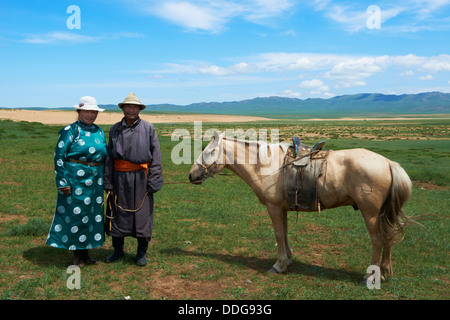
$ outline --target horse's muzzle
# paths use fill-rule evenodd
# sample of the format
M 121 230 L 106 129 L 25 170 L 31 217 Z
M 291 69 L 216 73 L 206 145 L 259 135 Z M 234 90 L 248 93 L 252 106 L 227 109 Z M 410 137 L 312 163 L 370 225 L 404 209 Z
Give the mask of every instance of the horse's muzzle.
M 192 174 L 189 174 L 189 181 L 194 184 L 200 184 L 204 181 L 203 180 L 201 176 L 195 177 L 192 176 Z

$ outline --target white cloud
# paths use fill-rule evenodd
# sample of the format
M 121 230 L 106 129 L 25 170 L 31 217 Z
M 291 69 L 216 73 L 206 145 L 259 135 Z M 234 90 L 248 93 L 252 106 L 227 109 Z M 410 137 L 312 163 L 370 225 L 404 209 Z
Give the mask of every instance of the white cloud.
M 325 70 L 345 59 L 345 56 L 329 54 L 293 53 L 274 52 L 270 53 L 263 53 L 254 57 L 248 58 L 255 61 L 253 63 L 258 71 L 269 72 L 294 71 L 323 70 Z
M 146 12 L 164 19 L 189 31 L 205 31 L 211 33 L 217 33 L 223 31 L 228 23 L 234 18 L 242 18 L 253 23 L 264 23 L 268 20 L 286 14 L 295 4 L 295 0 L 250 0 L 246 1 L 230 0 L 192 0 L 188 1 L 166 0 L 152 0 L 143 2 L 135 2 L 137 6 Z
M 326 92 L 324 93 L 323 94 L 324 98 L 331 98 L 336 96 L 334 93 Z
M 42 34 L 38 34 L 28 35 L 23 41 L 27 43 L 36 44 L 45 44 L 61 42 L 70 43 L 82 43 L 95 42 L 100 38 L 96 37 L 79 35 L 80 34 L 69 32 L 51 32 L 53 33 Z
M 205 67 L 201 67 L 198 69 L 199 73 L 203 74 L 207 74 L 215 76 L 223 76 L 232 73 L 232 71 L 226 68 L 219 67 L 214 65 L 210 65 L 212 66 Z
M 145 37 L 144 34 L 140 33 L 132 32 L 115 32 L 117 33 L 108 34 L 101 37 L 101 39 L 110 40 L 119 40 L 123 38 L 141 38 Z
M 383 55 L 377 56 L 359 55 L 268 52 L 252 56 L 235 58 L 235 64 L 230 56 L 227 60 L 233 61 L 228 64 L 213 63 L 205 61 L 187 61 L 180 63 L 165 64 L 162 69 L 152 70 L 142 70 L 137 72 L 160 75 L 160 77 L 167 75 L 178 75 L 178 78 L 191 85 L 200 81 L 208 86 L 235 86 L 241 83 L 245 85 L 267 84 L 271 83 L 279 94 L 290 97 L 311 96 L 330 97 L 335 95 L 330 89 L 341 89 L 340 92 L 350 92 L 351 88 L 362 87 L 369 85 L 387 86 L 386 90 L 392 90 L 388 85 L 394 81 L 398 82 L 405 81 L 400 77 L 409 77 L 408 90 L 425 82 L 417 80 L 426 80 L 434 86 L 435 74 L 441 73 L 448 74 L 450 63 L 450 55 L 426 56 L 419 56 L 411 54 L 400 56 Z M 171 82 L 178 83 L 175 77 L 171 77 Z M 207 77 L 216 77 L 213 80 Z M 202 76 L 196 79 L 196 75 Z
M 296 91 L 293 91 L 289 89 L 288 90 L 284 90 L 282 93 L 283 98 L 284 97 L 295 98 L 299 98 L 301 97 L 301 93 Z
M 348 32 L 359 32 L 367 29 L 366 23 L 369 16 L 367 12 L 369 2 L 349 2 L 329 0 L 312 0 L 307 3 L 296 0 L 248 0 L 244 1 L 234 0 L 148 0 L 144 1 L 130 0 L 120 0 L 127 3 L 132 3 L 134 8 L 141 12 L 157 16 L 189 31 L 199 31 L 211 33 L 221 33 L 233 19 L 242 19 L 252 23 L 273 25 L 277 23 L 275 18 L 283 17 L 283 21 L 288 16 L 295 13 L 297 8 L 312 7 L 315 11 L 320 13 Z M 431 0 L 419 1 L 403 0 L 395 1 L 381 0 L 373 4 L 379 5 L 381 12 L 381 29 L 390 32 L 415 32 L 423 30 L 449 29 L 447 17 L 441 17 L 442 8 L 450 4 L 450 0 Z M 285 35 L 295 35 L 294 30 L 288 30 Z
M 166 2 L 162 1 L 160 5 L 155 7 L 154 12 L 157 15 L 177 25 L 190 29 L 216 32 L 220 30 L 225 22 L 226 15 L 217 11 L 212 7 L 203 6 L 186 2 Z
M 426 57 L 422 56 L 418 56 L 411 54 L 403 56 L 388 56 L 389 64 L 404 67 L 416 68 L 421 71 L 434 73 L 441 72 L 446 72 L 450 71 L 450 55 L 444 54 L 436 56 Z
M 401 76 L 411 76 L 417 71 L 429 73 L 450 72 L 450 55 L 443 55 L 427 57 L 410 54 L 402 56 L 391 56 L 387 55 L 377 56 L 344 55 L 334 54 L 291 53 L 278 52 L 269 52 L 243 58 L 238 58 L 242 61 L 225 67 L 206 62 L 190 61 L 183 63 L 167 63 L 165 68 L 161 70 L 148 70 L 144 72 L 161 74 L 174 73 L 194 73 L 217 75 L 262 73 L 282 73 L 297 72 L 297 77 L 309 72 L 319 72 L 328 79 L 343 81 L 361 81 L 376 74 L 382 73 L 391 68 L 396 68 Z
M 313 0 L 310 4 L 316 11 L 320 11 L 326 9 L 328 7 L 332 0 Z
M 81 35 L 77 33 L 73 32 L 64 32 L 56 31 L 51 33 L 39 34 L 28 34 L 25 39 L 21 41 L 32 44 L 58 44 L 62 43 L 71 44 L 90 43 L 95 42 L 102 40 L 119 40 L 123 38 L 140 38 L 145 36 L 141 33 L 125 32 L 121 32 L 109 34 L 98 36 L 91 36 Z
M 387 56 L 382 56 L 378 57 L 348 57 L 331 68 L 331 70 L 325 73 L 326 77 L 337 81 L 335 88 L 348 88 L 358 86 L 365 86 L 366 84 L 365 79 L 376 73 L 383 72 L 386 68 L 387 61 Z
M 365 28 L 366 24 L 366 13 L 364 10 L 358 11 L 350 11 L 348 7 L 335 5 L 330 9 L 326 10 L 326 16 L 339 23 L 345 27 L 345 29 L 351 32 L 358 31 L 361 29 Z
M 297 32 L 295 30 L 291 29 L 290 29 L 288 30 L 287 30 L 281 33 L 281 35 L 286 36 L 292 37 L 296 38 L 297 36 Z
M 310 5 L 317 11 L 323 12 L 324 16 L 342 26 L 342 28 L 349 32 L 356 32 L 367 29 L 367 20 L 371 15 L 371 13 L 367 13 L 368 4 L 364 4 L 360 5 L 356 4 L 348 5 L 337 4 L 333 1 L 327 0 L 319 0 L 311 3 Z M 390 5 L 385 5 L 380 8 L 380 22 L 382 24 L 399 15 L 404 9 L 398 6 L 394 6 Z
M 300 83 L 300 87 L 305 88 L 317 88 L 323 85 L 323 83 L 322 81 L 317 79 L 312 79 L 314 80 L 307 80 L 303 81 Z
M 309 89 L 313 89 L 320 92 L 325 91 L 329 91 L 329 87 L 323 84 L 323 81 L 322 81 L 318 79 L 314 79 L 310 80 L 305 80 L 300 83 L 299 87 Z
M 250 65 L 244 62 L 240 62 L 230 67 L 231 70 L 236 73 L 241 74 L 248 73 L 250 70 Z
M 429 71 L 429 72 L 433 72 L 450 71 L 450 55 L 443 55 L 445 54 L 434 57 L 432 57 L 432 59 L 427 60 L 423 65 L 423 69 Z
M 291 8 L 295 5 L 295 2 L 291 0 L 252 0 L 248 1 L 241 1 L 238 3 L 246 3 L 242 8 L 241 14 L 248 20 L 253 22 L 260 23 L 267 19 L 278 16 L 288 13 Z
M 389 63 L 398 66 L 409 68 L 416 68 L 424 64 L 424 63 L 427 58 L 423 57 L 417 56 L 413 54 L 407 54 L 409 55 L 399 56 L 389 56 Z M 429 59 L 433 58 L 431 57 L 432 58 L 428 58 Z
M 166 77 L 165 75 L 157 74 L 151 74 L 146 77 L 149 79 L 165 79 Z
M 136 72 L 141 73 L 154 73 L 162 75 L 169 74 L 194 74 L 198 72 L 198 67 L 192 64 L 195 64 L 193 63 L 187 63 L 183 64 L 179 63 L 167 63 L 163 65 L 164 69 L 154 70 L 140 70 Z
M 319 96 L 324 95 L 329 92 L 329 87 L 325 85 L 324 85 L 323 81 L 322 81 L 318 79 L 314 79 L 310 80 L 305 80 L 300 83 L 299 87 L 304 89 L 309 90 L 309 95 Z
M 431 74 L 427 74 L 429 75 L 419 77 L 420 80 L 433 80 L 433 76 Z
M 405 77 L 410 77 L 414 75 L 414 72 L 412 70 L 409 70 L 405 71 L 401 73 L 400 72 L 400 76 Z
M 448 17 L 445 13 L 444 7 L 450 5 L 450 0 L 426 0 L 422 1 L 400 0 L 396 1 L 380 0 L 375 3 L 380 9 L 381 24 L 380 29 L 386 32 L 407 33 L 423 31 L 444 30 L 449 30 Z M 352 33 L 367 30 L 366 25 L 367 18 L 370 16 L 366 11 L 370 3 L 365 2 L 357 3 L 352 3 L 351 6 L 341 2 L 329 0 L 316 0 L 308 3 L 315 11 L 322 12 L 324 16 L 336 23 L 345 30 Z
M 419 1 L 415 1 L 414 4 L 416 8 L 417 12 L 417 13 L 422 19 L 425 18 L 432 16 L 436 11 L 447 5 L 450 5 L 450 1 L 448 0 L 423 0 Z

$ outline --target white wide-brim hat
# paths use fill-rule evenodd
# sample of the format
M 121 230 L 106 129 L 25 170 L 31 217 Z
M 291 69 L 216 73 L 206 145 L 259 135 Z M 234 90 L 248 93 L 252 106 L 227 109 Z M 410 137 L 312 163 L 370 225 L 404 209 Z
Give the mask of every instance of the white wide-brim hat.
M 145 105 L 141 103 L 140 99 L 136 97 L 134 93 L 130 92 L 123 102 L 118 104 L 119 107 L 121 108 L 125 105 L 129 104 L 134 105 L 138 105 L 140 108 L 141 111 L 147 107 Z
M 74 106 L 75 109 L 79 110 L 94 111 L 102 112 L 106 109 L 99 108 L 97 105 L 96 99 L 92 97 L 88 96 L 84 96 L 80 98 L 79 104 Z

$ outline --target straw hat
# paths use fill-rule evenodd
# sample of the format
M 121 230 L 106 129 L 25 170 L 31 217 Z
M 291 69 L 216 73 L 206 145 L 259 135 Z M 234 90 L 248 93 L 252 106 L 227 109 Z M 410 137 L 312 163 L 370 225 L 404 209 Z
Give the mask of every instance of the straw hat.
M 130 104 L 135 105 L 139 105 L 141 110 L 145 109 L 146 107 L 145 105 L 141 103 L 140 99 L 137 98 L 134 93 L 130 92 L 123 102 L 118 104 L 118 105 L 121 109 L 124 105 Z
M 97 105 L 96 99 L 92 97 L 88 96 L 84 96 L 80 98 L 79 104 L 74 106 L 75 109 L 80 110 L 97 111 L 102 112 L 106 109 L 99 108 Z

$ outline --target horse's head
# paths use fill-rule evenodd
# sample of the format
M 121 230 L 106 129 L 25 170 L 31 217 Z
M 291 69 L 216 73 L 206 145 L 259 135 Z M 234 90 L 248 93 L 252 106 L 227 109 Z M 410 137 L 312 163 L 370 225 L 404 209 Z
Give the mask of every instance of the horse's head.
M 223 136 L 219 135 L 217 131 L 214 131 L 214 134 L 210 143 L 206 147 L 194 163 L 190 170 L 189 177 L 190 182 L 196 184 L 200 184 L 208 178 L 212 176 L 223 169 L 225 162 L 223 158 L 222 141 Z

